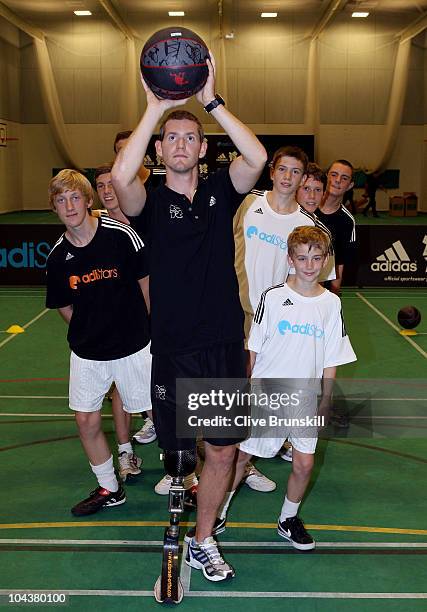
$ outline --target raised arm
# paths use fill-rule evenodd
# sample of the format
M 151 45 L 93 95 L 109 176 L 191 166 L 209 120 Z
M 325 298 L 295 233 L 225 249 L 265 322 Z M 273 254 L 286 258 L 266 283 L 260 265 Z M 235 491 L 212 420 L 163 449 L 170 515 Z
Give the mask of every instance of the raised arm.
M 238 193 L 246 193 L 254 186 L 262 171 L 267 160 L 267 154 L 265 149 L 252 131 L 238 119 L 223 105 L 219 105 L 210 113 L 218 123 L 225 131 L 242 154 L 232 162 L 229 169 L 231 180 L 235 188 Z M 207 60 L 209 71 L 209 77 L 204 87 L 196 96 L 199 102 L 205 106 L 214 100 L 215 96 L 215 67 L 214 58 L 210 52 L 211 61 Z
M 147 101 L 146 110 L 139 124 L 117 156 L 112 171 L 112 180 L 122 211 L 128 216 L 137 216 L 143 209 L 146 199 L 146 191 L 143 183 L 138 173 L 143 162 L 150 139 L 158 123 L 165 111 L 173 107 L 183 104 L 188 100 L 171 101 L 157 98 L 148 87 L 143 79 L 141 79 L 146 93 Z

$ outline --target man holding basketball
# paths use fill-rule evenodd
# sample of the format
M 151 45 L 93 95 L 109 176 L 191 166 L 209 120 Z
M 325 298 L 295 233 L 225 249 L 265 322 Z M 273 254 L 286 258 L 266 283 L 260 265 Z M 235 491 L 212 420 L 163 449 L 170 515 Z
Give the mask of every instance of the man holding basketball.
M 206 84 L 196 97 L 230 137 L 241 155 L 225 168 L 200 180 L 198 174 L 199 159 L 205 155 L 207 145 L 200 122 L 194 115 L 185 111 L 173 111 L 161 124 L 156 150 L 163 159 L 166 169 L 166 182 L 148 195 L 137 174 L 150 139 L 165 111 L 187 102 L 158 99 L 143 82 L 147 98 L 147 108 L 139 124 L 118 156 L 113 169 L 113 182 L 125 215 L 147 215 L 150 231 L 150 281 L 152 349 L 153 358 L 152 375 L 153 414 L 160 447 L 171 451 L 195 448 L 195 441 L 176 438 L 176 407 L 175 390 L 177 378 L 246 378 L 246 357 L 243 344 L 243 316 L 234 264 L 233 215 L 260 175 L 267 158 L 265 149 L 252 132 L 225 108 L 223 100 L 215 94 L 214 62 L 207 59 L 209 74 Z M 186 561 L 191 567 L 202 570 L 205 577 L 213 582 L 234 577 L 234 570 L 222 557 L 211 534 L 217 513 L 231 481 L 237 440 L 224 438 L 205 441 L 205 461 L 199 484 L 196 534 L 189 545 Z

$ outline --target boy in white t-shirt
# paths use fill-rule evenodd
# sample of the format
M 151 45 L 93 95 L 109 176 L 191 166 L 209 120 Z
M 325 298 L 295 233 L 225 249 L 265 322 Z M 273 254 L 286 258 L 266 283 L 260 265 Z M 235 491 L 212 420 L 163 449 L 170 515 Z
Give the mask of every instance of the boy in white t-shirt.
M 235 267 L 239 285 L 240 298 L 245 315 L 245 336 L 248 337 L 252 322 L 254 312 L 264 290 L 278 283 L 285 281 L 289 273 L 293 274 L 287 256 L 287 239 L 292 230 L 299 226 L 319 226 L 330 236 L 329 230 L 313 216 L 305 211 L 296 200 L 296 191 L 306 178 L 308 158 L 303 150 L 295 146 L 285 146 L 276 151 L 270 164 L 270 175 L 272 182 L 272 190 L 263 192 L 254 191 L 246 197 L 238 209 L 234 218 L 235 260 Z M 334 258 L 332 249 L 327 267 L 323 272 L 322 280 L 335 279 Z
M 308 388 L 311 380 L 319 385 L 323 378 L 323 393 L 319 408 L 320 413 L 325 409 L 330 397 L 337 366 L 354 361 L 356 357 L 346 332 L 342 314 L 340 299 L 320 285 L 318 280 L 328 260 L 329 246 L 328 236 L 317 227 L 297 227 L 288 238 L 288 255 L 289 265 L 294 267 L 295 275 L 288 277 L 287 282 L 264 291 L 255 314 L 248 343 L 251 353 L 252 379 L 298 379 L 297 388 Z M 240 445 L 233 490 L 237 487 L 245 465 L 252 455 L 266 458 L 275 457 L 287 436 L 293 447 L 292 472 L 288 479 L 287 490 L 278 522 L 278 534 L 289 540 L 295 548 L 306 551 L 315 547 L 314 541 L 297 515 L 298 509 L 309 482 L 314 463 L 314 456 L 317 440 L 317 431 L 311 430 L 310 437 L 301 437 L 301 429 L 290 428 L 286 431 L 283 427 L 274 433 L 275 437 L 251 437 Z

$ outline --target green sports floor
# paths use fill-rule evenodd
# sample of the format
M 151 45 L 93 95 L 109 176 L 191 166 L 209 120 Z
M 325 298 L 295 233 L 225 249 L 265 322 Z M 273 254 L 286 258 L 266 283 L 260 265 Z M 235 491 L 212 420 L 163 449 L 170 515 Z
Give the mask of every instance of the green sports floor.
M 262 494 L 243 485 L 232 504 L 226 531 L 219 537 L 226 557 L 236 568 L 236 577 L 228 583 L 212 584 L 183 564 L 182 577 L 186 593 L 180 611 L 221 610 L 316 612 L 427 611 L 427 334 L 427 289 L 345 291 L 343 299 L 345 319 L 359 361 L 339 369 L 340 384 L 352 422 L 348 430 L 329 429 L 319 442 L 314 475 L 300 513 L 318 545 L 314 551 L 300 553 L 276 535 L 276 523 L 291 465 L 278 458 L 258 461 L 257 466 L 278 484 L 276 491 Z M 79 520 L 72 517 L 69 509 L 95 486 L 77 436 L 75 424 L 67 406 L 68 351 L 65 326 L 56 312 L 45 310 L 43 288 L 1 288 L 0 293 L 0 331 L 16 323 L 26 330 L 20 334 L 0 333 L 0 456 L 2 477 L 0 515 L 0 603 L 13 610 L 6 596 L 13 591 L 59 592 L 69 595 L 67 610 L 159 610 L 151 591 L 160 571 L 163 530 L 167 520 L 167 498 L 154 494 L 153 486 L 164 474 L 155 442 L 136 449 L 144 460 L 144 474 L 126 486 L 127 503 Z M 396 322 L 396 311 L 405 304 L 414 304 L 425 315 L 417 336 L 402 337 Z M 113 449 L 115 444 L 110 404 L 104 403 L 105 428 Z M 134 419 L 135 430 L 142 425 L 140 417 Z M 182 522 L 192 524 L 194 516 L 188 515 Z

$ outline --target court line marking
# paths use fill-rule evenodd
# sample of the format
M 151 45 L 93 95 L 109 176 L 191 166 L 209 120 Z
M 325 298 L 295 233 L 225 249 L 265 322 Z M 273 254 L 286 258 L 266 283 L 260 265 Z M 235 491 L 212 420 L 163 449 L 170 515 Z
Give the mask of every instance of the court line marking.
M 358 415 L 350 417 L 350 421 L 353 422 L 357 420 L 368 420 L 372 421 L 377 420 L 426 420 L 427 416 L 410 416 L 406 415 L 388 416 L 371 415 L 363 416 Z M 0 413 L 0 417 L 50 417 L 59 417 L 71 419 L 74 419 L 74 412 L 70 414 L 56 413 Z M 102 418 L 109 419 L 113 418 L 113 415 L 101 415 Z M 418 401 L 427 401 L 426 398 Z M 403 402 L 408 400 L 402 399 Z M 5 396 L 0 396 L 1 399 Z M 69 399 L 67 397 L 62 399 Z
M 400 337 L 406 341 L 414 348 L 427 360 L 427 353 L 415 342 L 414 342 L 410 336 L 404 336 L 400 335 L 400 328 L 396 325 L 367 299 L 360 293 L 358 292 L 355 294 L 370 308 L 391 327 L 398 333 Z
M 4 544 L 31 545 L 31 544 L 40 545 L 59 546 L 63 545 L 100 546 L 133 546 L 138 547 L 163 546 L 163 540 L 94 540 L 40 539 L 11 539 L 0 539 L 0 545 Z M 373 548 L 378 549 L 409 548 L 422 549 L 427 548 L 427 542 L 412 542 L 408 543 L 398 542 L 320 542 L 316 541 L 316 548 Z M 291 543 L 287 542 L 255 541 L 250 542 L 232 541 L 221 541 L 221 548 L 271 548 L 293 548 Z M 183 573 L 188 567 L 188 572 L 191 573 L 191 569 L 186 563 L 181 563 L 180 575 L 183 583 Z M 187 553 L 188 543 L 184 541 L 180 542 L 183 547 L 182 559 L 184 560 Z
M 110 527 L 164 527 L 169 526 L 169 522 L 163 521 L 102 521 L 94 522 L 84 521 L 80 522 L 74 521 L 68 522 L 43 522 L 0 524 L 0 530 L 17 529 L 36 529 L 57 528 Z M 323 531 L 338 531 L 395 534 L 418 535 L 427 535 L 427 529 L 411 529 L 345 525 L 325 525 L 307 524 L 304 526 L 308 529 Z M 227 522 L 227 528 L 275 529 L 277 529 L 277 523 Z M 194 522 L 183 522 L 179 525 L 186 526 L 193 526 Z
M 44 309 L 37 315 L 31 320 L 22 326 L 25 330 L 47 313 L 49 312 L 49 309 Z M 1 348 L 10 341 L 20 334 L 11 334 L 11 335 L 1 342 L 0 343 L 0 348 Z
M 216 598 L 285 598 L 356 599 L 427 599 L 427 593 L 385 592 L 365 592 L 361 593 L 353 592 L 325 592 L 321 591 L 307 592 L 294 592 L 268 591 L 264 592 L 250 591 L 191 591 L 186 593 L 186 597 L 193 598 L 199 597 Z M 113 590 L 63 589 L 59 590 L 33 589 L 0 589 L 0 595 L 4 595 L 26 593 L 53 593 L 64 594 L 70 596 L 93 596 L 126 597 L 154 597 L 153 591 Z
M 68 396 L 37 396 L 15 395 L 0 395 L 0 399 L 68 399 Z

